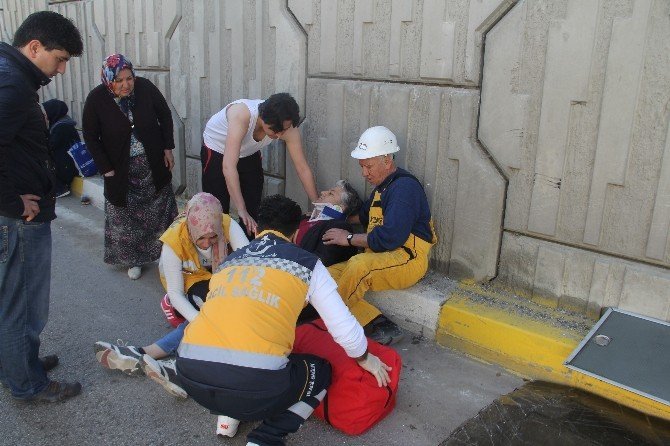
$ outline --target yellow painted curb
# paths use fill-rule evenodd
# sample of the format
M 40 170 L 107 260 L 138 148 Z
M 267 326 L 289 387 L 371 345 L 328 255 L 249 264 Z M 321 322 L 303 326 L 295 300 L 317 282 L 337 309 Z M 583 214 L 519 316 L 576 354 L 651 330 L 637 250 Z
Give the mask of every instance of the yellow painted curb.
M 524 377 L 558 383 L 582 389 L 651 415 L 670 420 L 670 406 L 658 402 L 566 368 L 563 363 L 586 335 L 588 330 L 569 314 L 549 308 L 544 309 L 540 318 L 535 311 L 537 304 L 519 299 L 514 299 L 480 287 L 470 282 L 463 282 L 450 296 L 441 309 L 436 336 L 438 344 L 459 350 L 478 359 L 497 364 Z
M 73 194 L 77 196 L 81 196 L 83 193 L 83 178 L 81 177 L 76 176 L 73 180 L 70 186 L 70 189 Z

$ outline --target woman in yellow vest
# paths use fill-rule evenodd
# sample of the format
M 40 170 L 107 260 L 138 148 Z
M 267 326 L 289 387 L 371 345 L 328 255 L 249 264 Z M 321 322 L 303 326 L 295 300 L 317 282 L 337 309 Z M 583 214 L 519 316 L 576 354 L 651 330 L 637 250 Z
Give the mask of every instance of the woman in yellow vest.
M 228 244 L 234 250 L 246 246 L 249 242 L 240 226 L 228 215 L 223 213 L 219 200 L 209 193 L 198 193 L 188 202 L 184 213 L 178 217 L 160 238 L 163 243 L 159 266 L 161 280 L 174 308 L 187 320 L 158 341 L 148 346 L 140 347 L 117 345 L 104 342 L 95 342 L 96 359 L 106 368 L 119 370 L 130 375 L 139 375 L 144 374 L 146 367 L 141 361 L 142 355 L 146 354 L 155 359 L 162 358 L 174 354 L 183 336 L 185 326 L 195 318 L 208 292 L 210 279 L 213 273 L 218 271 L 220 265 L 228 254 Z M 176 385 L 167 389 L 177 396 L 186 397 L 186 393 Z M 168 367 L 173 363 L 164 360 L 161 365 Z

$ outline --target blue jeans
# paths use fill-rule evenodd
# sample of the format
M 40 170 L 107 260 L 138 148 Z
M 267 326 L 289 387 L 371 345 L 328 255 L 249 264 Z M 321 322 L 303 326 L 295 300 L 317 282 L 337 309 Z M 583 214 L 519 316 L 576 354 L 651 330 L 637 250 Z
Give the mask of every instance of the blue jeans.
M 175 354 L 177 350 L 184 335 L 184 330 L 189 321 L 184 321 L 178 326 L 156 342 L 159 347 L 169 355 Z
M 49 381 L 39 358 L 40 341 L 39 337 L 48 319 L 52 244 L 50 222 L 38 223 L 0 216 L 0 380 L 8 385 L 14 397 L 21 399 L 28 399 L 44 389 Z

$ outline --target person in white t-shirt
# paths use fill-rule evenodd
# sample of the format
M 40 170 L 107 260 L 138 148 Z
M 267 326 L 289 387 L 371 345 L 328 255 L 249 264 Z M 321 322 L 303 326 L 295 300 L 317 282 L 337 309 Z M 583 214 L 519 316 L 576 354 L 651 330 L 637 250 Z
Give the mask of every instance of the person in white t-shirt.
M 218 198 L 222 204 L 223 212 L 229 213 L 231 199 L 237 211 L 241 225 L 248 234 L 253 234 L 257 228 L 257 210 L 261 200 L 264 180 L 262 163 L 260 150 L 276 139 L 284 140 L 289 155 L 305 191 L 312 202 L 317 200 L 318 196 L 313 173 L 306 160 L 299 130 L 299 107 L 294 98 L 288 93 L 277 93 L 264 100 L 240 99 L 229 104 L 210 118 L 203 131 L 203 146 L 201 150 L 202 176 L 202 189 Z

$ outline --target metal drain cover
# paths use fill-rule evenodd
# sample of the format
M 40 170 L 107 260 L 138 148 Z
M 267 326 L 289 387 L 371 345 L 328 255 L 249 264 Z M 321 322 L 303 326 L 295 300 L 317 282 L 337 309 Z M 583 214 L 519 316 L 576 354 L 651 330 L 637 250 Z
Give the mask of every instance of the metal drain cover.
M 610 308 L 603 316 L 565 362 L 567 367 L 670 406 L 670 323 L 617 309 Z

